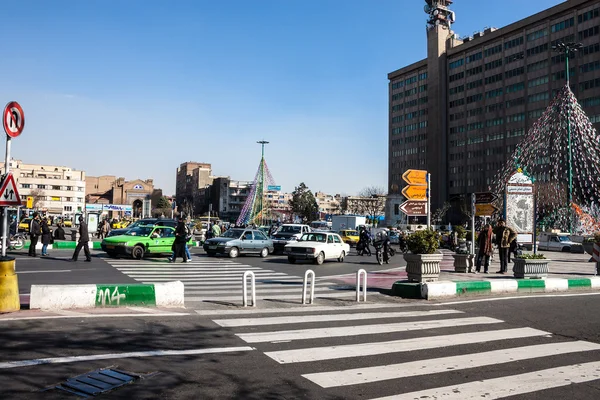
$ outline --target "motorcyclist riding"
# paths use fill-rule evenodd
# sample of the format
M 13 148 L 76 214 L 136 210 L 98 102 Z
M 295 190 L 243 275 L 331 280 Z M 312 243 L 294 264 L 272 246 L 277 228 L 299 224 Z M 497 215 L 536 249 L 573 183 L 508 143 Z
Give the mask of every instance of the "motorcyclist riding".
M 365 227 L 361 227 L 361 229 L 359 237 L 359 242 L 357 246 L 357 247 L 362 248 L 363 253 L 367 253 L 371 257 L 371 253 L 369 245 L 371 239 L 369 234 Z

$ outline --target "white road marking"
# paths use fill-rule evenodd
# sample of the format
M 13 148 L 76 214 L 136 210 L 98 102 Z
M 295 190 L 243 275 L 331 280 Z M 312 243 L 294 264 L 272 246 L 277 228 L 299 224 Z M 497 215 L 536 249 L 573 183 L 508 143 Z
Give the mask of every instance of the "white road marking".
M 18 271 L 17 269 L 17 275 L 20 274 L 42 273 L 59 273 L 72 272 L 72 270 L 46 270 L 26 271 Z
M 237 334 L 240 338 L 248 343 L 254 343 L 278 341 L 283 340 L 297 340 L 338 337 L 362 335 L 369 335 L 383 333 L 431 329 L 482 324 L 492 324 L 504 322 L 497 319 L 485 317 L 471 317 L 467 318 L 462 318 L 438 320 L 406 322 L 390 324 L 382 324 L 355 326 L 323 328 L 264 332 Z
M 266 325 L 296 324 L 317 322 L 340 321 L 393 318 L 425 317 L 435 315 L 458 314 L 462 314 L 462 311 L 454 310 L 433 310 L 429 311 L 419 311 L 383 312 L 375 313 L 371 312 L 367 313 L 336 314 L 322 315 L 293 316 L 277 317 L 252 318 L 242 319 L 228 319 L 214 320 L 212 321 L 223 327 L 259 326 Z
M 158 350 L 134 352 L 122 353 L 98 354 L 96 355 L 82 356 L 57 357 L 17 361 L 4 362 L 0 363 L 0 369 L 6 369 L 47 364 L 70 363 L 75 362 L 114 359 L 147 357 L 164 356 L 194 355 L 251 351 L 256 349 L 245 345 L 244 347 L 234 347 L 212 348 L 184 350 Z
M 222 277 L 199 278 L 185 279 L 187 281 L 195 281 L 199 282 L 216 281 L 220 281 L 224 283 L 241 283 L 241 276 L 236 279 L 233 277 L 224 276 Z M 295 277 L 282 276 L 280 277 L 273 277 L 273 279 L 268 279 L 271 281 L 281 281 L 296 280 L 299 278 Z M 170 281 L 174 279 L 167 277 L 163 277 L 159 278 L 156 278 L 152 281 Z M 130 277 L 135 278 L 135 275 Z M 256 280 L 258 283 L 258 276 Z M 260 279 L 266 279 L 265 277 Z M 179 279 L 183 281 L 184 279 Z
M 291 308 L 275 308 L 253 309 L 216 310 L 195 310 L 196 313 L 207 316 L 214 315 L 222 316 L 229 315 L 268 314 L 292 314 L 310 312 L 343 311 L 347 311 L 371 309 L 404 308 L 409 307 L 414 308 L 415 304 L 351 304 L 353 305 L 337 306 L 317 306 L 307 305 Z
M 391 353 L 405 352 L 443 347 L 476 343 L 482 343 L 501 340 L 551 335 L 551 333 L 529 328 L 514 328 L 516 329 L 496 330 L 415 338 L 382 342 L 332 346 L 268 352 L 264 354 L 281 364 L 295 363 L 367 356 Z
M 322 387 L 327 388 L 362 384 L 402 378 L 426 375 L 506 363 L 542 357 L 547 357 L 562 354 L 600 350 L 600 344 L 582 341 L 554 343 L 513 348 L 447 357 L 422 360 L 397 364 L 309 374 L 302 375 Z
M 275 287 L 268 285 L 256 285 L 256 295 L 262 295 L 274 293 L 297 293 L 302 294 L 302 286 L 292 287 Z M 196 290 L 200 287 L 192 286 L 188 286 L 185 291 L 185 295 L 211 295 L 232 294 L 232 288 L 230 287 L 219 290 Z M 332 291 L 327 287 L 315 287 L 315 294 L 327 292 Z M 240 286 L 240 294 L 241 292 L 241 284 Z
M 592 381 L 600 379 L 600 362 L 585 363 L 548 369 L 508 376 L 466 383 L 414 392 L 382 397 L 374 400 L 404 400 L 427 399 L 462 400 L 491 400 L 531 393 L 538 391 Z
M 166 316 L 188 316 L 194 314 L 184 313 L 178 313 L 167 312 L 159 314 L 150 314 L 146 313 L 138 314 L 129 313 L 113 314 L 89 314 L 67 315 L 38 316 L 34 317 L 10 317 L 6 318 L 0 317 L 0 323 L 7 321 L 34 320 L 58 319 L 67 318 L 102 318 L 139 317 L 153 317 L 157 316 L 161 317 Z
M 540 298 L 557 297 L 570 297 L 587 296 L 591 296 L 600 295 L 599 291 L 594 293 L 583 293 L 561 294 L 553 294 L 533 295 L 529 294 L 522 296 L 516 296 L 502 297 L 481 299 L 463 300 L 459 301 L 445 302 L 435 303 L 429 304 L 432 306 L 442 306 L 451 305 L 472 303 L 487 302 L 497 301 L 512 300 L 519 299 L 519 300 Z

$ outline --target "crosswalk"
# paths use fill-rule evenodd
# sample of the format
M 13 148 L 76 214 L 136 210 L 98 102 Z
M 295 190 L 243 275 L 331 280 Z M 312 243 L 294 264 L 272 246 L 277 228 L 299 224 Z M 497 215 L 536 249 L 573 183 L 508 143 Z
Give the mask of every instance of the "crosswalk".
M 141 283 L 152 283 L 179 280 L 185 284 L 185 303 L 210 301 L 221 302 L 234 302 L 238 303 L 242 301 L 242 284 L 244 271 L 252 271 L 255 276 L 257 300 L 275 299 L 280 300 L 301 300 L 303 287 L 303 277 L 288 274 L 232 261 L 228 259 L 195 259 L 188 263 L 170 263 L 165 259 L 146 259 L 142 260 L 124 259 L 113 259 L 107 258 L 106 261 L 116 269 Z M 338 283 L 328 281 L 317 278 L 315 284 L 314 298 L 343 299 L 348 299 L 355 296 L 355 292 L 346 287 L 340 287 Z M 248 291 L 250 291 L 250 280 L 248 279 Z
M 557 336 L 545 331 L 528 327 L 513 326 L 499 319 L 467 314 L 460 310 L 414 306 L 410 308 L 389 304 L 375 304 L 362 306 L 326 307 L 283 310 L 267 314 L 254 313 L 238 315 L 235 311 L 213 321 L 218 325 L 235 333 L 240 339 L 261 351 L 288 373 L 301 376 L 327 391 L 322 397 L 355 398 L 361 392 L 360 398 L 381 400 L 428 399 L 495 399 L 544 391 L 545 398 L 564 398 L 552 391 L 564 386 L 593 381 L 600 383 L 600 344 Z

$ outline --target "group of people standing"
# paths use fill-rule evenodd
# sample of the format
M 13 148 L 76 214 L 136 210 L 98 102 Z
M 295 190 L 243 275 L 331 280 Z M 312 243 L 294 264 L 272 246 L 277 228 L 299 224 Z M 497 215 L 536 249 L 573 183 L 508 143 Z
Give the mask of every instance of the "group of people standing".
M 476 242 L 479 248 L 476 261 L 476 273 L 481 272 L 482 262 L 484 267 L 484 273 L 489 273 L 489 269 L 490 259 L 493 253 L 494 238 L 498 247 L 500 262 L 500 270 L 495 273 L 504 274 L 508 272 L 508 262 L 510 262 L 510 256 L 511 246 L 516 247 L 517 232 L 513 229 L 507 226 L 505 219 L 499 219 L 494 229 L 490 224 L 486 224 L 479 233 Z
M 36 257 L 36 247 L 39 240 L 41 239 L 42 247 L 41 252 L 41 256 L 48 256 L 48 245 L 53 243 L 54 239 L 51 228 L 52 220 L 47 217 L 41 217 L 38 212 L 34 212 L 29 228 L 30 244 L 28 251 L 28 255 L 32 257 Z M 61 227 L 56 227 L 61 229 L 63 233 L 63 240 L 64 238 L 64 231 Z

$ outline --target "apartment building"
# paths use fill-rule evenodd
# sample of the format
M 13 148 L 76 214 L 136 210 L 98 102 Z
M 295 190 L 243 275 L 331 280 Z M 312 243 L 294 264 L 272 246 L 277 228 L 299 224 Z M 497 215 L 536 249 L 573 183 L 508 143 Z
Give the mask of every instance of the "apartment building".
M 408 169 L 424 169 L 431 173 L 432 211 L 458 195 L 488 190 L 497 172 L 511 156 L 520 140 L 545 110 L 557 92 L 566 82 L 565 54 L 552 50 L 559 43 L 581 43 L 581 48 L 569 58 L 570 87 L 596 129 L 600 128 L 600 1 L 570 0 L 502 28 L 486 28 L 470 37 L 460 38 L 452 29 L 456 18 L 451 9 L 452 1 L 426 1 L 427 23 L 427 58 L 388 74 L 389 84 L 389 200 L 386 206 L 386 217 L 390 222 L 399 219 L 399 205 L 405 200 L 400 193 L 404 184 L 402 174 Z

